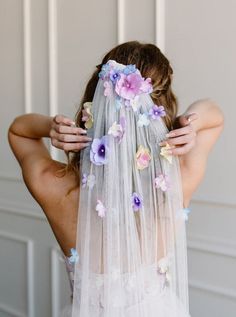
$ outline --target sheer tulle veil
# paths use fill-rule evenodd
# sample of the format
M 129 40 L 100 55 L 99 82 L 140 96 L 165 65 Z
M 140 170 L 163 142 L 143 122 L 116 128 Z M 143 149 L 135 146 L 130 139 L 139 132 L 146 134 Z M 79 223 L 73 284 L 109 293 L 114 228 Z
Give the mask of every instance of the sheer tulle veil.
M 72 317 L 165 317 L 181 316 L 178 311 L 188 312 L 188 283 L 186 245 L 185 218 L 183 210 L 181 179 L 178 157 L 168 154 L 168 146 L 158 146 L 168 131 L 163 119 L 166 114 L 164 105 L 155 105 L 151 99 L 152 85 L 150 78 L 143 78 L 136 66 L 120 64 L 110 59 L 102 68 L 92 102 L 83 104 L 83 120 L 88 130 L 87 135 L 93 138 L 90 146 L 81 151 L 80 161 L 81 179 L 76 248 L 79 257 L 75 265 Z

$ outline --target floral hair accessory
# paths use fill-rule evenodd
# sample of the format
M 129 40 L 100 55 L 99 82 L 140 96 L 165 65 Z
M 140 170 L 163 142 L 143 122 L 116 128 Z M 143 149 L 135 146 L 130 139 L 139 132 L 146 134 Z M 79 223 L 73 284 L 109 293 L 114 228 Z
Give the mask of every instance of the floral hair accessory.
M 182 209 L 183 213 L 183 216 L 186 221 L 188 220 L 188 216 L 191 211 L 189 208 L 184 208 Z
M 148 126 L 150 123 L 150 121 L 147 113 L 142 113 L 144 114 L 139 114 L 139 118 L 137 124 L 139 127 Z
M 106 96 L 111 96 L 113 90 L 115 94 L 124 100 L 124 104 L 129 107 L 131 104 L 135 111 L 137 110 L 137 97 L 134 103 L 134 98 L 142 94 L 150 94 L 153 90 L 151 82 L 151 78 L 146 78 L 148 79 L 143 78 L 140 72 L 136 67 L 136 66 L 131 64 L 126 66 L 122 64 L 120 64 L 113 60 L 109 60 L 106 64 L 103 65 L 99 74 L 99 78 L 104 79 L 104 89 L 105 87 L 104 94 Z
M 96 165 L 101 165 L 106 164 L 108 160 L 107 155 L 109 150 L 108 145 L 108 136 L 106 135 L 101 138 L 102 139 L 95 138 L 92 143 L 90 151 L 90 160 Z
M 164 174 L 165 173 L 160 173 L 154 180 L 154 182 L 155 188 L 159 188 L 163 191 L 167 191 L 170 187 L 170 181 L 168 175 Z
M 134 211 L 138 211 L 142 206 L 142 199 L 135 191 L 132 195 L 132 206 Z
M 171 149 L 171 147 L 167 142 L 166 145 L 161 147 L 161 150 L 160 155 L 161 155 L 170 163 L 172 163 L 172 156 L 169 152 L 169 149 Z
M 145 148 L 141 145 L 140 145 L 136 154 L 136 158 L 137 168 L 141 170 L 147 167 L 148 167 L 149 163 L 150 159 L 151 161 L 151 156 L 149 150 L 150 149 Z
M 82 111 L 82 121 L 86 122 L 85 123 L 85 127 L 88 129 L 90 129 L 92 127 L 93 123 L 93 116 L 91 111 L 92 103 L 93 102 L 87 102 L 83 104 L 83 108 L 84 108 Z
M 97 213 L 98 211 L 98 216 L 103 218 L 103 216 L 104 218 L 106 213 L 106 209 L 105 207 L 101 201 L 101 200 L 98 199 L 97 201 L 96 208 Z
M 69 257 L 69 261 L 72 265 L 72 263 L 77 263 L 79 260 L 79 256 L 77 250 L 73 248 L 71 248 L 71 256 Z

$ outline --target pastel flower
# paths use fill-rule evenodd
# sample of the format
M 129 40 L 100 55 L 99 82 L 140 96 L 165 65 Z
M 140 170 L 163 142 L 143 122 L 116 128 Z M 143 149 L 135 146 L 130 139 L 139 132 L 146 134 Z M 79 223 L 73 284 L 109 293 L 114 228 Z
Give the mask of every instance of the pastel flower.
M 116 95 L 115 100 L 115 105 L 117 110 L 119 110 L 120 109 L 122 105 L 122 100 L 124 100 L 120 97 Z
M 143 93 L 148 93 L 148 94 L 152 93 L 153 89 L 151 82 L 151 78 L 144 79 L 144 77 L 141 84 L 141 88 L 140 88 Z
M 85 173 L 83 173 L 82 178 L 82 188 L 85 188 L 87 184 L 87 174 Z
M 120 74 L 120 78 L 116 83 L 115 90 L 117 94 L 125 99 L 132 100 L 130 99 L 134 99 L 135 96 L 140 93 L 140 89 L 142 85 L 142 78 L 139 74 L 133 73 L 132 73 L 128 75 L 127 76 L 122 73 Z
M 167 142 L 166 145 L 162 147 L 161 146 L 161 150 L 160 155 L 161 155 L 170 163 L 172 163 L 172 157 L 171 153 L 168 153 L 168 151 L 171 147 Z
M 84 108 L 82 111 L 82 121 L 85 122 L 85 126 L 88 130 L 89 129 L 92 127 L 93 123 L 93 115 L 91 111 L 92 103 L 93 102 L 87 102 L 83 104 L 83 108 Z
M 105 80 L 104 84 L 103 84 L 105 89 L 104 90 L 104 96 L 107 96 L 105 97 L 111 96 L 113 91 L 113 87 L 111 83 L 112 82 L 106 81 Z
M 145 148 L 141 145 L 140 145 L 136 154 L 136 158 L 137 168 L 141 170 L 147 167 L 148 167 L 149 163 L 150 159 L 151 161 L 151 156 L 149 150 L 150 149 Z
M 132 195 L 132 206 L 134 211 L 138 211 L 142 206 L 142 199 L 135 191 Z
M 116 121 L 115 121 L 109 129 L 108 132 L 108 134 L 113 136 L 118 142 L 119 143 L 120 143 L 123 137 L 125 130 L 125 117 L 121 117 L 120 119 L 120 123 L 118 125 Z
M 108 136 L 104 135 L 101 139 L 95 138 L 92 143 L 90 151 L 90 160 L 96 165 L 102 165 L 107 163 L 107 155 L 109 150 L 108 145 Z
M 82 177 L 82 188 L 85 188 L 86 186 L 91 189 L 94 187 L 95 183 L 95 175 L 91 174 L 87 175 L 85 172 Z
M 150 123 L 150 121 L 148 117 L 147 113 L 142 113 L 144 114 L 139 114 L 139 118 L 137 124 L 139 127 L 148 126 Z
M 192 211 L 188 208 L 184 208 L 182 209 L 183 213 L 183 216 L 186 221 L 188 220 L 188 214 Z
M 110 69 L 110 65 L 107 63 L 103 65 L 102 66 L 100 73 L 99 71 L 98 77 L 102 79 L 105 79 L 109 74 Z
M 135 112 L 138 110 L 139 106 L 139 95 L 138 95 L 134 97 L 134 99 L 129 100 L 129 103 L 132 108 Z
M 158 273 L 163 277 L 162 288 L 163 288 L 170 283 L 171 279 L 171 277 L 169 268 L 170 264 L 169 262 L 169 258 L 167 256 L 162 258 L 158 261 Z
M 98 216 L 103 218 L 103 216 L 104 218 L 106 213 L 106 209 L 105 207 L 101 201 L 102 200 L 97 200 L 96 209 L 97 213 L 98 211 Z
M 117 83 L 116 82 L 120 77 L 120 71 L 115 69 L 112 69 L 110 72 L 110 79 L 113 83 Z
M 71 253 L 71 256 L 69 257 L 69 261 L 72 265 L 72 263 L 77 263 L 79 260 L 79 256 L 77 250 L 73 248 L 70 249 Z
M 159 106 L 155 105 L 149 110 L 149 116 L 150 114 L 151 118 L 155 120 L 166 115 L 166 113 L 163 106 Z
M 127 65 L 123 70 L 123 73 L 126 75 L 128 75 L 132 73 L 135 73 L 136 71 L 136 65 L 129 64 L 131 65 Z
M 160 173 L 154 180 L 154 184 L 155 188 L 159 188 L 163 191 L 167 191 L 170 187 L 170 181 L 168 175 L 164 174 L 165 173 Z

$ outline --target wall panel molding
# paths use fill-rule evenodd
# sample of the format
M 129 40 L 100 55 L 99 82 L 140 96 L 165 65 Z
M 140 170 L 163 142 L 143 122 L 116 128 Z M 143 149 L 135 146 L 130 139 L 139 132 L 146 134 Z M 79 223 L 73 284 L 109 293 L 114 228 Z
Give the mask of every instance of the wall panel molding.
M 60 312 L 60 304 L 59 306 L 60 300 L 60 292 L 59 294 L 60 286 L 60 277 L 59 270 L 60 272 L 59 265 L 59 253 L 58 248 L 55 248 L 55 247 L 51 249 L 51 288 L 52 308 L 52 317 L 58 317 Z
M 49 54 L 49 116 L 55 116 L 58 112 L 58 23 L 57 19 L 58 11 L 57 4 L 58 6 L 57 0 L 48 0 L 48 37 L 49 41 L 48 45 L 49 49 L 48 56 Z M 50 144 L 50 152 L 52 156 L 55 160 L 59 160 L 58 157 L 58 153 L 56 148 Z
M 124 42 L 125 42 L 125 1 L 123 0 L 117 0 L 117 43 L 120 44 Z
M 0 230 L 0 238 L 8 239 L 14 241 L 22 243 L 26 245 L 27 255 L 27 316 L 32 317 L 36 316 L 35 315 L 35 308 L 34 287 L 34 245 L 33 240 L 29 239 L 29 238 L 18 235 Z M 4 303 L 0 303 L 0 310 L 10 314 L 13 314 L 13 316 L 19 317 L 26 316 L 18 311 L 16 315 L 16 310 L 12 308 L 5 305 Z
M 205 199 L 198 199 L 196 198 L 191 200 L 191 204 L 201 205 L 205 205 L 215 207 L 230 208 L 235 209 L 236 212 L 236 204 L 228 203 L 220 201 L 213 201 Z
M 27 217 L 32 218 L 37 220 L 41 220 L 46 221 L 47 219 L 43 212 L 39 213 L 39 211 L 34 211 L 36 212 L 31 211 L 27 205 L 26 204 L 10 202 L 7 200 L 2 199 L 4 198 L 0 198 L 0 213 L 4 213 L 11 214 L 23 217 Z
M 165 9 L 166 11 L 165 4 L 165 0 L 155 0 L 155 43 L 160 49 L 164 54 L 165 52 Z
M 23 30 L 24 52 L 24 85 L 25 107 L 25 113 L 29 113 L 32 112 L 32 71 L 31 66 L 32 64 L 31 46 L 31 0 L 23 0 Z
M 215 286 L 201 282 L 193 280 L 189 280 L 189 286 L 190 288 L 205 292 L 211 293 L 216 295 L 226 297 L 227 299 L 236 300 L 236 292 L 230 289 L 223 288 L 216 286 Z
M 234 243 L 228 240 L 220 239 L 201 235 L 189 234 L 187 240 L 187 245 L 188 249 L 196 250 L 199 251 L 207 253 L 212 253 L 218 255 L 229 257 L 236 259 L 236 243 Z

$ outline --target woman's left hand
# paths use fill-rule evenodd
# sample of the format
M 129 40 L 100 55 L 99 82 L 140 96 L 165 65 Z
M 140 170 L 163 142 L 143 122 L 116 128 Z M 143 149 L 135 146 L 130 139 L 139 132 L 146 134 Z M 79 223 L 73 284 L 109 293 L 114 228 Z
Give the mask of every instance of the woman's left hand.
M 197 113 L 193 113 L 189 114 L 184 114 L 177 117 L 174 126 L 177 128 L 172 130 L 165 136 L 168 138 L 158 144 L 161 146 L 165 146 L 167 142 L 171 147 L 168 151 L 169 154 L 176 155 L 183 155 L 187 153 L 194 147 L 196 140 L 196 138 L 197 134 L 192 125 L 191 122 L 197 119 L 198 117 Z

